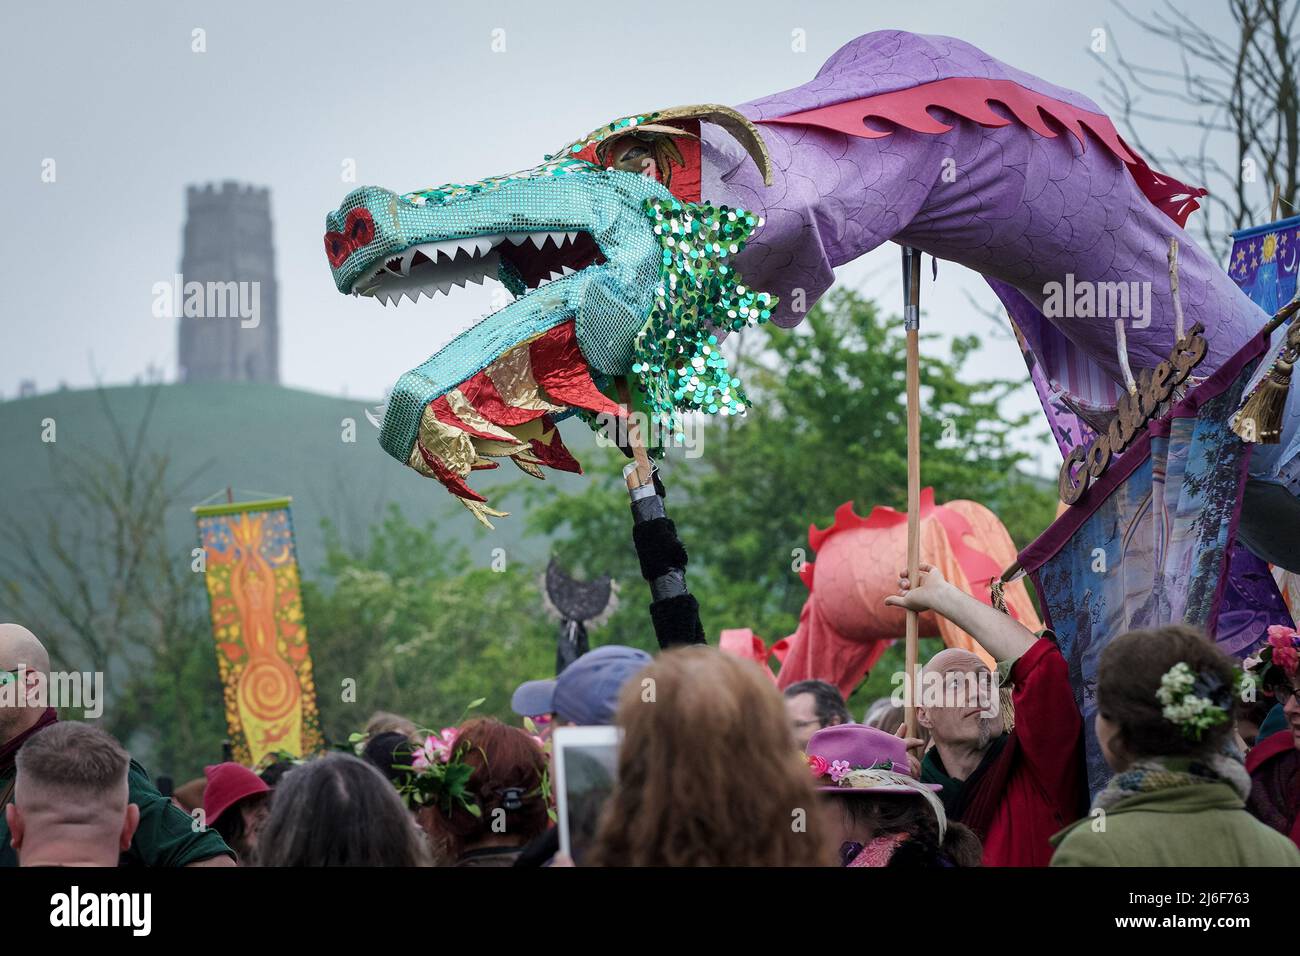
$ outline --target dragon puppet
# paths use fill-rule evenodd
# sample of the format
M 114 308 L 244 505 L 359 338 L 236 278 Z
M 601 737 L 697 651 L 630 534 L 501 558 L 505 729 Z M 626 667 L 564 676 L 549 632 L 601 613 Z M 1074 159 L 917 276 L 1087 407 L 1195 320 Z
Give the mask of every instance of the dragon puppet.
M 531 169 L 470 183 L 397 193 L 373 186 L 356 189 L 327 217 L 326 250 L 338 290 L 393 303 L 496 276 L 517 298 L 457 337 L 394 385 L 383 416 L 380 441 L 391 456 L 443 484 L 484 522 L 497 515 L 466 479 L 508 457 L 527 473 L 580 469 L 561 442 L 554 423 L 576 413 L 592 423 L 627 411 L 611 397 L 620 377 L 632 382 L 637 402 L 657 422 L 674 427 L 683 413 L 743 414 L 747 395 L 717 346 L 724 335 L 764 321 L 793 327 L 834 280 L 833 270 L 891 239 L 981 272 L 1007 307 L 1055 436 L 1063 451 L 1105 431 L 1130 372 L 1154 369 L 1170 354 L 1183 323 L 1203 326 L 1207 349 L 1194 381 L 1210 376 L 1262 328 L 1268 318 L 1181 228 L 1203 193 L 1151 170 L 1090 99 L 1012 68 L 960 40 L 885 30 L 859 37 L 838 50 L 808 84 L 733 107 L 701 105 L 645 112 L 618 119 L 565 146 Z M 1300 523 L 1297 403 L 1291 390 L 1275 444 L 1256 445 L 1250 477 L 1284 492 L 1265 520 Z M 1047 298 L 1061 283 L 1149 289 L 1149 306 L 1117 348 L 1114 317 L 1052 308 Z M 1178 239 L 1180 293 L 1172 293 L 1167 261 L 1171 238 Z M 1261 554 L 1294 569 L 1295 554 Z M 1284 326 L 1273 335 L 1275 353 L 1286 345 Z

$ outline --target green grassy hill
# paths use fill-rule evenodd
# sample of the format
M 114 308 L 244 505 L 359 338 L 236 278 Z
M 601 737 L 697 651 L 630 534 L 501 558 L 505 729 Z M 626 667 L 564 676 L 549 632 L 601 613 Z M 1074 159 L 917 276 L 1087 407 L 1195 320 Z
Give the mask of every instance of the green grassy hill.
M 300 563 L 306 576 L 313 576 L 325 560 L 322 520 L 333 522 L 346 544 L 359 544 L 390 503 L 396 503 L 413 523 L 436 520 L 450 542 L 465 545 L 475 564 L 487 566 L 496 547 L 504 548 L 510 561 L 545 561 L 546 540 L 522 538 L 524 520 L 519 491 L 503 493 L 501 486 L 530 480 L 506 461 L 497 471 L 475 473 L 473 485 L 487 494 L 493 506 L 514 514 L 496 522 L 497 531 L 488 533 L 440 485 L 399 464 L 380 449 L 377 431 L 363 414 L 368 403 L 265 384 L 208 383 L 157 386 L 159 393 L 146 438 L 148 448 L 168 455 L 171 480 L 184 484 L 183 505 L 167 515 L 168 533 L 185 561 L 196 540 L 194 520 L 187 507 L 225 490 L 291 496 Z M 59 514 L 59 495 L 50 488 L 56 471 L 67 476 L 91 450 L 106 453 L 113 447 L 104 402 L 124 429 L 133 433 L 144 416 L 151 387 L 134 386 L 82 391 L 62 391 L 0 403 L 0 521 L 23 523 L 40 521 L 47 508 Z M 561 426 L 566 442 L 581 461 L 595 439 L 584 424 L 568 421 Z M 549 471 L 547 481 L 570 488 L 582 478 Z M 56 442 L 44 443 L 41 438 L 43 419 L 56 422 Z M 342 441 L 344 418 L 355 420 L 355 442 Z

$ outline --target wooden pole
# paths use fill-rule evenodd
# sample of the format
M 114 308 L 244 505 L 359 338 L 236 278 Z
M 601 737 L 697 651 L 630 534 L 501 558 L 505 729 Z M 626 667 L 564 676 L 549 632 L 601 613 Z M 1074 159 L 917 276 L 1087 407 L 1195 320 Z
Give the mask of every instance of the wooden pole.
M 907 435 L 907 556 L 909 585 L 916 587 L 920 558 L 919 537 L 920 475 L 919 308 L 921 251 L 904 245 L 902 252 L 905 302 Z M 905 646 L 905 671 L 909 693 L 905 710 L 906 736 L 916 737 L 918 733 L 915 703 L 916 678 L 919 650 L 919 623 L 917 611 L 907 610 L 906 615 Z
M 626 377 L 619 377 L 615 382 L 621 404 L 628 410 L 627 427 L 627 438 L 637 467 L 626 475 L 626 481 L 629 492 L 652 481 L 652 466 L 639 433 L 639 428 L 632 414 L 633 410 L 629 386 Z

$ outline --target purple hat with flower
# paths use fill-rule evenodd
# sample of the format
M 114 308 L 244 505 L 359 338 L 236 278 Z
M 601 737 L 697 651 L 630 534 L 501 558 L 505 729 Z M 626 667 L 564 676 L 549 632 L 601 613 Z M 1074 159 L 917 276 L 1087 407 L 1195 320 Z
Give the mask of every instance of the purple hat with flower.
M 941 786 L 922 784 L 911 777 L 904 740 L 885 731 L 859 724 L 840 724 L 818 730 L 809 741 L 807 747 L 808 764 L 822 791 L 867 790 L 898 793 L 919 793 L 923 787 L 936 792 Z

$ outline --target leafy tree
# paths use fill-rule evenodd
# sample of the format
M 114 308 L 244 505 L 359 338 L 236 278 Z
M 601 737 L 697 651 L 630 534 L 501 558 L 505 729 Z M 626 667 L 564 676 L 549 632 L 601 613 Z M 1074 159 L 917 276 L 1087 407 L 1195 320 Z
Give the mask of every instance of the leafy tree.
M 111 445 L 109 454 L 93 451 L 71 456 L 49 445 L 50 495 L 35 504 L 32 524 L 15 523 L 0 530 L 0 617 L 21 621 L 42 639 L 55 670 L 97 671 L 105 675 L 105 728 L 122 740 L 156 772 L 191 776 L 219 756 L 224 724 L 220 707 L 221 691 L 213 656 L 202 577 L 191 572 L 189 550 L 179 550 L 167 536 L 166 515 L 180 507 L 193 476 L 176 480 L 170 454 L 149 446 L 148 437 L 159 391 L 152 388 L 139 421 L 132 430 L 115 414 L 103 388 L 97 394 Z M 67 717 L 82 719 L 83 713 L 74 709 Z
M 487 698 L 477 712 L 515 721 L 509 709 L 509 696 L 521 681 L 553 675 L 557 625 L 543 615 L 537 569 L 512 563 L 500 571 L 471 567 L 463 549 L 449 549 L 433 521 L 422 528 L 412 526 L 394 506 L 381 524 L 373 529 L 368 547 L 360 554 L 343 550 L 336 535 L 329 534 L 326 579 L 304 584 L 304 603 L 323 727 L 335 743 L 362 728 L 373 710 L 400 712 L 425 726 L 440 727 L 457 719 L 471 699 Z M 351 680 L 355 693 L 344 694 L 345 681 Z

